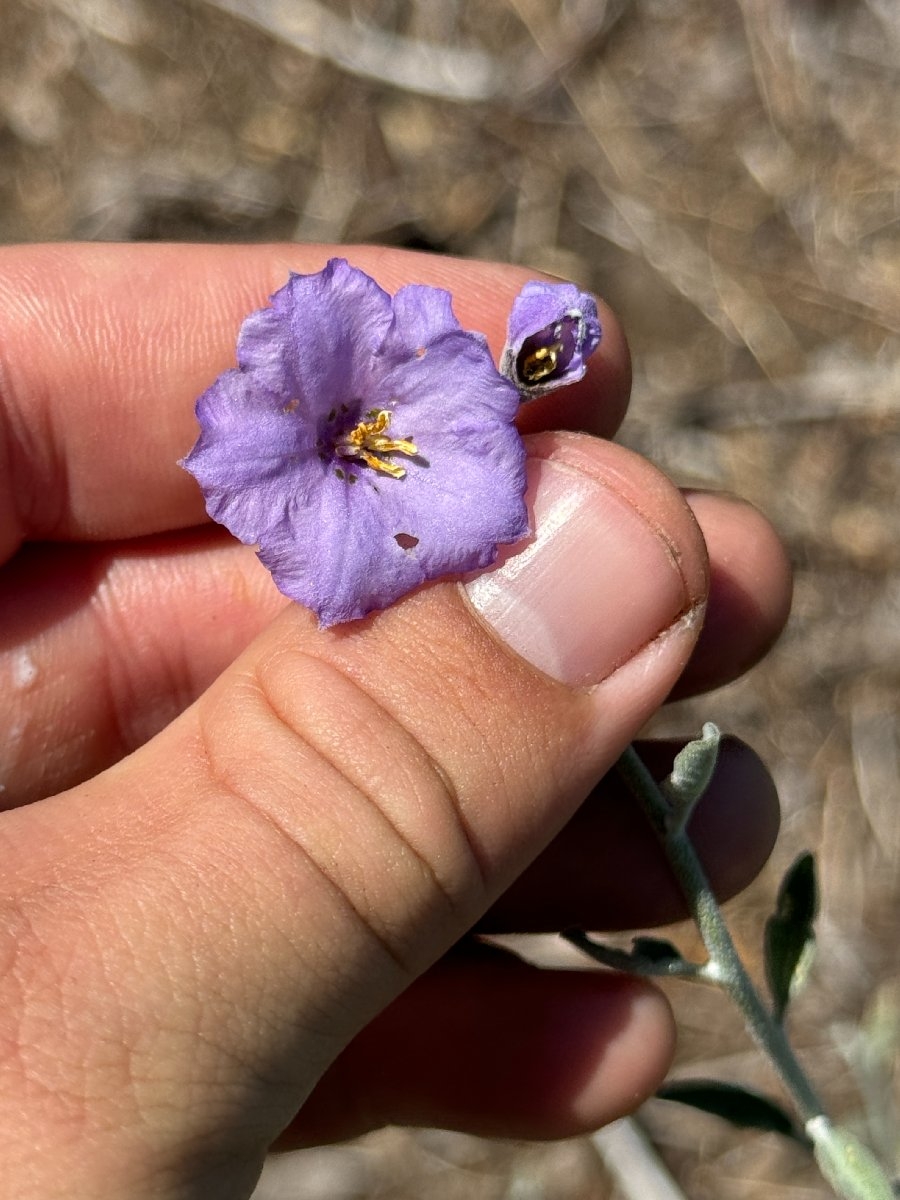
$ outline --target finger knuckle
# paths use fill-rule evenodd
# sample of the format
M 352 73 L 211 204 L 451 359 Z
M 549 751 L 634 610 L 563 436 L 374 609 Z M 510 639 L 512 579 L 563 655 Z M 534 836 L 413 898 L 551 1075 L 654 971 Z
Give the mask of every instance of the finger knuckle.
M 394 714 L 339 667 L 300 648 L 280 646 L 204 699 L 201 724 L 208 772 L 217 786 L 287 846 L 291 860 L 301 857 L 307 869 L 315 871 L 350 918 L 366 927 L 405 972 L 416 974 L 422 967 L 418 933 L 427 918 L 430 929 L 445 925 L 449 944 L 477 917 L 484 880 L 477 848 L 464 822 L 452 782 L 440 766 Z

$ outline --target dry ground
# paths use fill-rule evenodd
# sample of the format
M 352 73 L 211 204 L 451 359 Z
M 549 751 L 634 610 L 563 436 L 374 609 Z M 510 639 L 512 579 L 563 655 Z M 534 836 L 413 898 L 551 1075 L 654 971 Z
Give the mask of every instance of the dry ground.
M 818 967 L 795 1013 L 796 1039 L 837 1113 L 855 1123 L 890 1158 L 896 1157 L 900 975 L 894 923 L 900 891 L 900 746 L 897 717 L 900 668 L 900 427 L 898 179 L 900 8 L 893 0 L 410 0 L 0 0 L 0 242 L 46 239 L 371 240 L 528 263 L 576 279 L 604 294 L 623 317 L 636 356 L 635 402 L 623 436 L 683 482 L 736 491 L 762 506 L 786 537 L 797 571 L 796 607 L 786 634 L 767 662 L 740 683 L 667 714 L 659 728 L 683 731 L 710 717 L 757 746 L 778 778 L 785 814 L 783 835 L 769 870 L 732 913 L 752 959 L 779 873 L 803 846 L 819 855 L 824 894 Z M 258 1200 L 367 1197 L 594 1200 L 618 1194 L 587 1141 L 539 1148 L 490 1144 L 456 1135 L 389 1130 L 350 1146 L 310 1153 L 267 1174 Z M 800 1155 L 768 1137 L 737 1134 L 655 1102 L 643 1117 L 691 1200 L 828 1195 Z M 683 1031 L 679 1071 L 771 1082 L 719 1001 L 673 989 Z

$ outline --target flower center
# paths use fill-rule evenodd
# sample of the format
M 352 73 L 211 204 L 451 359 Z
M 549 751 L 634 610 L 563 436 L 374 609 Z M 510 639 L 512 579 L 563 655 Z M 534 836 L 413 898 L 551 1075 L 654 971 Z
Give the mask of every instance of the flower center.
M 520 377 L 528 384 L 539 382 L 553 374 L 557 368 L 563 347 L 562 342 L 555 342 L 550 345 L 527 349 L 520 355 L 517 367 Z
M 386 410 L 371 410 L 355 427 L 343 435 L 334 445 L 335 452 L 343 458 L 356 459 L 373 469 L 397 479 L 404 478 L 406 469 L 379 456 L 397 453 L 413 456 L 418 454 L 418 448 L 412 441 L 404 439 L 393 439 L 387 436 L 392 414 Z
M 516 359 L 516 371 L 518 380 L 529 386 L 541 383 L 549 379 L 559 380 L 565 375 L 581 346 L 584 337 L 577 314 L 567 314 L 559 320 L 525 339 Z

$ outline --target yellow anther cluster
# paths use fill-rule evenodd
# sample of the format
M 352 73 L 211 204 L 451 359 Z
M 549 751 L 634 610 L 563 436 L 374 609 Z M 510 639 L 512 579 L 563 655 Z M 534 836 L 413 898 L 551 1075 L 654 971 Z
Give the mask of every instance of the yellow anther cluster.
M 520 377 L 527 383 L 536 383 L 548 377 L 555 371 L 558 363 L 559 355 L 563 348 L 562 343 L 557 342 L 548 346 L 537 348 L 520 356 L 518 367 Z
M 402 439 L 392 439 L 386 435 L 391 422 L 391 413 L 387 410 L 374 410 L 366 414 L 366 418 L 341 438 L 334 448 L 341 457 L 358 460 L 373 469 L 397 479 L 404 478 L 406 469 L 378 456 L 397 453 L 413 456 L 419 453 L 413 441 Z

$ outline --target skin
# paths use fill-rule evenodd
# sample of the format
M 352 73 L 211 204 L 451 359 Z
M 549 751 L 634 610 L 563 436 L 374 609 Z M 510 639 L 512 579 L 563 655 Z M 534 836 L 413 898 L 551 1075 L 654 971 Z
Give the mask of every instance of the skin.
M 175 465 L 194 441 L 193 398 L 232 361 L 237 327 L 293 270 L 318 270 L 336 247 L 51 246 L 0 250 L 0 671 L 4 672 L 0 903 L 0 1156 L 11 1193 L 21 1197 L 247 1197 L 269 1147 L 335 1140 L 387 1122 L 429 1123 L 505 1136 L 569 1136 L 629 1112 L 660 1082 L 671 1058 L 674 1031 L 666 1001 L 649 984 L 609 974 L 540 971 L 465 936 L 470 931 L 628 928 L 673 919 L 683 910 L 652 837 L 616 784 L 602 777 L 665 697 L 716 687 L 748 668 L 774 640 L 786 616 L 791 582 L 783 551 L 763 517 L 737 500 L 704 494 L 683 497 L 648 464 L 608 442 L 626 408 L 630 380 L 627 346 L 614 315 L 601 305 L 604 339 L 582 384 L 529 404 L 520 415 L 537 475 L 586 481 L 651 530 L 683 598 L 651 638 L 618 627 L 602 679 L 570 687 L 524 660 L 451 581 L 430 586 L 365 621 L 327 631 L 277 593 L 253 554 L 207 522 L 195 482 Z M 762 865 L 777 829 L 777 799 L 766 772 L 747 748 L 732 742 L 693 825 L 719 892 L 738 891 Z M 462 325 L 484 331 L 498 357 L 511 298 L 530 275 L 520 269 L 359 246 L 337 250 L 391 291 L 411 280 L 450 288 Z M 648 751 L 660 775 L 676 747 Z

